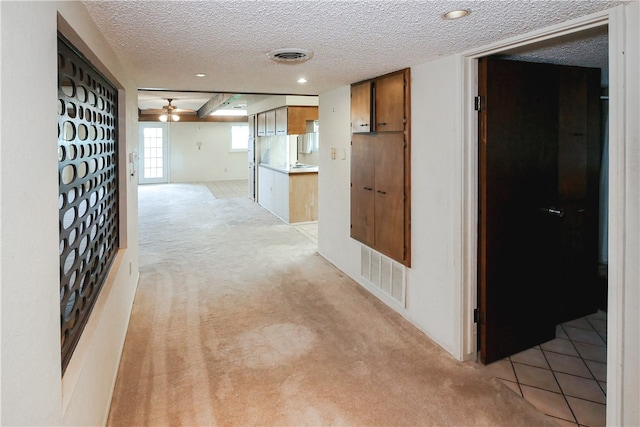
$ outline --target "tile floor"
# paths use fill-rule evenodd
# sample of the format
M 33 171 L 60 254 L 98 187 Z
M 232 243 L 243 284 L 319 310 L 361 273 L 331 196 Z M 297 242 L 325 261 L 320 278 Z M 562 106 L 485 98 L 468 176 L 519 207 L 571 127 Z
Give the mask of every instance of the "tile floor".
M 599 427 L 606 425 L 606 328 L 607 318 L 605 312 L 601 311 L 594 314 L 562 324 L 558 326 L 555 339 L 502 360 L 486 366 L 488 370 L 516 393 L 556 421 L 561 426 L 576 426 Z
M 215 197 L 219 199 L 225 198 L 248 197 L 248 180 L 230 180 L 228 181 L 210 181 L 204 183 Z M 318 241 L 318 226 L 317 221 L 303 223 L 291 224 L 295 229 L 317 245 Z
M 241 197 L 248 197 L 248 180 L 229 180 L 227 181 L 210 181 L 205 183 L 216 199 L 223 199 Z
M 317 220 L 313 222 L 309 222 L 294 224 L 290 225 L 310 240 L 317 246 L 318 240 L 318 225 Z

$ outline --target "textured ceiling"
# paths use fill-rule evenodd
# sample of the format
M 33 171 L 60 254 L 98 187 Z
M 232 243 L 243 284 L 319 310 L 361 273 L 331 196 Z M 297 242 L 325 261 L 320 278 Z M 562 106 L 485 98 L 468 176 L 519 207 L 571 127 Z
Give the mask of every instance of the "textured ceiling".
M 334 88 L 487 44 L 611 7 L 624 1 L 579 0 L 457 1 L 303 0 L 265 0 L 259 1 L 219 0 L 215 1 L 84 1 L 90 14 L 140 88 L 154 88 L 184 91 L 252 93 L 318 94 Z M 301 48 L 313 51 L 314 57 L 306 62 L 294 64 L 275 63 L 266 57 L 269 51 L 281 48 Z M 471 9 L 471 15 L 459 20 L 448 21 L 441 18 L 442 13 L 459 8 Z M 296 83 L 299 77 L 306 77 L 309 82 L 303 85 Z M 558 55 L 574 55 L 572 49 Z M 195 73 L 206 73 L 206 77 L 196 77 Z

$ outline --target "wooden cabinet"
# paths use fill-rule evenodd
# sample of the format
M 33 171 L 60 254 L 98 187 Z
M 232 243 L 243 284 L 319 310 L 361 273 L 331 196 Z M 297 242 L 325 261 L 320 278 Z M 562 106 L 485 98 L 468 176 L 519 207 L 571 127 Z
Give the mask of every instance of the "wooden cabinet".
M 361 134 L 353 135 L 351 162 L 352 171 L 351 196 L 351 237 L 402 263 L 405 257 L 405 152 L 404 135 L 400 133 L 386 133 L 382 135 Z
M 261 205 L 287 223 L 307 222 L 317 220 L 317 207 L 318 187 L 317 172 L 301 173 L 290 173 L 260 166 L 259 171 L 258 200 Z
M 374 83 L 375 101 L 374 115 L 375 117 L 374 124 L 376 132 L 393 132 L 404 131 L 405 125 L 405 94 L 404 87 L 406 79 L 404 73 L 398 73 L 376 79 Z
M 287 109 L 287 134 L 292 135 L 299 135 L 307 133 L 307 122 L 310 121 L 318 120 L 318 106 L 288 106 Z
M 371 132 L 372 128 L 371 124 L 372 120 L 372 82 L 370 81 L 364 82 L 352 85 L 351 90 L 351 117 L 352 133 Z
M 351 209 L 351 237 L 403 264 L 410 266 L 410 127 L 407 119 L 409 115 L 409 69 L 364 82 L 352 85 Z M 373 131 L 362 131 L 373 123 Z
M 352 85 L 351 92 L 351 124 L 353 133 L 386 132 L 401 132 L 405 130 L 408 112 L 405 87 L 408 83 L 408 73 L 403 71 Z
M 264 134 L 260 134 L 260 123 L 258 126 L 259 131 L 258 136 L 287 135 L 299 135 L 307 133 L 307 122 L 317 120 L 318 118 L 318 106 L 285 106 L 274 110 L 270 110 L 259 114 L 258 119 L 262 115 L 264 116 L 265 128 Z

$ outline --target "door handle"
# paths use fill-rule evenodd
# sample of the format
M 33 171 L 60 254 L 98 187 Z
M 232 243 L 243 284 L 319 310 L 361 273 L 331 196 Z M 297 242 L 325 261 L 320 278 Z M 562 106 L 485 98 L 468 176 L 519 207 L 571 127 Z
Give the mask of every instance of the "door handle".
M 363 187 L 364 190 L 368 191 L 372 191 L 373 189 L 369 187 Z
M 387 193 L 385 191 L 377 190 L 377 194 L 378 193 L 385 195 Z
M 556 206 L 550 206 L 552 207 L 544 208 L 539 208 L 539 211 L 546 213 L 552 216 L 560 217 L 560 218 L 564 217 L 565 213 L 564 209 L 558 208 L 554 207 Z

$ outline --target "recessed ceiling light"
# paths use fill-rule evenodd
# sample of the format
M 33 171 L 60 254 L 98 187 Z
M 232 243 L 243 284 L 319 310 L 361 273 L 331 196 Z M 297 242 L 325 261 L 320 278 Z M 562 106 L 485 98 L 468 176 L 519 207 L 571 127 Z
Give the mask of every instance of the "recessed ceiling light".
M 197 77 L 204 77 L 207 75 L 203 73 L 198 73 L 194 75 Z
M 457 10 L 453 10 L 443 14 L 442 17 L 447 20 L 452 20 L 461 18 L 469 15 L 472 12 L 468 9 L 461 9 Z
M 297 82 L 303 84 L 301 83 L 306 83 L 307 81 L 307 79 L 303 78 L 299 78 L 297 81 Z

